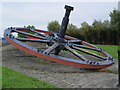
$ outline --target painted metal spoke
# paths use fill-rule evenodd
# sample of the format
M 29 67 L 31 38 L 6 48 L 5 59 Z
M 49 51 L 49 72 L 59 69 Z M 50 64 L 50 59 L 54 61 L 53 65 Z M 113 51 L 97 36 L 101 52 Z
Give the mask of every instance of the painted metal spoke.
M 99 48 L 94 48 L 88 47 L 81 45 L 76 44 L 72 44 L 72 48 L 73 46 L 77 47 L 87 49 L 96 51 L 101 52 L 101 49 Z
M 65 48 L 75 55 L 80 58 L 84 61 L 86 60 L 87 62 L 87 59 L 82 55 L 78 53 L 73 49 L 66 45 Z
M 54 37 L 58 37 L 57 33 L 53 33 Z
M 41 32 L 35 31 L 35 30 L 30 28 L 29 30 L 36 33 L 41 36 L 46 37 L 46 35 L 39 33 Z
M 53 45 L 43 52 L 51 53 L 49 52 L 53 51 L 56 47 L 58 47 L 59 44 L 58 43 L 54 43 Z
M 46 40 L 45 39 L 44 37 L 37 36 L 33 34 L 28 33 L 21 31 L 19 31 L 15 29 L 13 31 L 26 35 L 31 36 L 37 38 Z
M 70 43 L 83 42 L 81 40 L 66 40 Z
M 90 52 L 80 48 L 73 46 L 71 48 L 75 49 L 88 54 L 96 57 L 101 59 L 106 60 L 108 58 L 104 57 L 103 57 L 94 53 Z
M 35 39 L 23 38 L 16 38 L 17 40 L 24 41 L 36 42 L 47 43 L 51 41 L 49 40 L 43 40 Z

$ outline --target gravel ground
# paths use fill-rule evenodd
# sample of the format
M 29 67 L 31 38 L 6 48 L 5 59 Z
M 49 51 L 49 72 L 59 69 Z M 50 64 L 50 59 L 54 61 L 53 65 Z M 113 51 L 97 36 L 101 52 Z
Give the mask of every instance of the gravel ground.
M 117 80 L 118 82 L 117 71 L 117 59 L 115 60 L 115 64 L 98 72 L 99 71 L 90 70 L 86 70 L 74 67 L 63 65 L 55 63 L 45 60 L 42 59 L 31 55 L 24 52 L 18 49 L 11 45 L 7 45 L 7 46 L 0 47 L 0 51 L 2 48 L 2 65 L 6 67 L 10 68 L 18 72 L 20 72 L 36 78 L 40 80 L 43 80 L 48 82 L 52 84 L 61 88 L 116 88 Z

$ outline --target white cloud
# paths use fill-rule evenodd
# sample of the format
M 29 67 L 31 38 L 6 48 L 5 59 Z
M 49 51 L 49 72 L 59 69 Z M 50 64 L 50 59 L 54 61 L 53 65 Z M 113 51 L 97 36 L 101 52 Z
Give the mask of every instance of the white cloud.
M 20 25 L 20 23 L 25 25 L 26 24 L 30 24 L 28 23 L 33 24 L 37 24 L 42 23 L 40 24 L 47 23 L 50 21 L 54 20 L 59 17 L 59 18 L 63 17 L 60 14 L 59 15 L 57 10 L 59 10 L 59 12 L 60 13 L 62 11 L 63 14 L 63 10 L 60 10 L 58 9 L 61 9 L 54 4 L 53 7 L 50 3 L 49 5 L 44 3 L 38 3 L 40 4 L 34 3 L 25 3 L 27 4 L 20 3 L 22 4 L 15 3 L 18 4 L 15 8 L 14 4 L 15 4 L 14 2 L 12 8 L 11 5 L 7 6 L 7 4 L 5 8 L 3 8 L 3 15 L 4 13 L 3 18 L 3 22 L 7 21 L 5 22 L 10 21 L 12 24 L 12 22 L 17 24 L 19 23 Z M 43 5 L 44 4 L 46 5 Z
M 100 20 L 99 19 L 103 20 L 108 19 L 109 19 L 109 15 L 108 17 L 109 12 L 113 10 L 113 8 L 117 8 L 117 2 L 36 2 L 38 3 L 34 2 L 30 3 L 31 2 L 3 2 L 2 5 L 3 5 L 2 10 L 2 21 L 3 19 L 2 31 L 0 31 L 1 36 L 3 34 L 4 29 L 10 26 L 15 26 L 19 27 L 22 26 L 33 25 L 37 27 L 38 28 L 43 29 L 47 29 L 47 23 L 53 20 L 58 20 L 61 24 L 61 21 L 63 17 L 65 11 L 64 6 L 65 4 L 69 5 L 74 6 L 75 9 L 72 12 L 70 16 L 70 23 L 72 23 L 78 26 L 79 27 L 81 22 L 85 21 L 91 23 L 92 23 L 94 19 Z

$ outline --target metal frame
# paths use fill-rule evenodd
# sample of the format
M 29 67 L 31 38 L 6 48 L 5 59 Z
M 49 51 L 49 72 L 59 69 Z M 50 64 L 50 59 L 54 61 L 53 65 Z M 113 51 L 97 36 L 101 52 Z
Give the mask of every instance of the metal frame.
M 69 20 L 69 16 L 72 9 L 73 11 L 73 7 L 67 6 L 65 6 L 66 12 L 61 25 L 60 32 L 58 33 L 47 31 L 37 29 L 19 28 L 15 27 L 7 28 L 4 32 L 4 36 L 7 41 L 18 48 L 26 52 L 39 57 L 42 58 L 55 62 L 62 64 L 78 67 L 82 68 L 93 69 L 99 69 L 107 67 L 113 64 L 114 63 L 113 60 L 112 56 L 111 56 L 103 50 L 102 49 L 95 46 L 91 44 L 81 40 L 79 40 L 75 38 L 65 35 L 65 34 Z M 46 43 L 47 44 L 51 46 L 47 49 L 43 51 L 33 47 L 27 45 L 22 41 L 38 42 L 42 43 Z M 64 49 L 69 51 L 75 55 L 76 57 L 80 58 L 80 60 L 72 59 L 64 57 L 58 56 L 59 52 Z M 76 51 L 77 50 L 78 50 L 87 54 L 94 56 L 103 60 L 105 61 L 93 61 L 89 60 L 86 58 L 81 54 Z M 15 32 L 23 34 L 28 36 L 28 38 L 16 38 L 10 33 Z M 98 55 L 86 50 L 91 50 L 96 51 L 102 54 L 103 56 Z M 31 31 L 37 34 L 37 35 L 24 32 L 25 31 Z M 51 53 L 54 49 L 55 53 Z M 84 45 L 86 46 L 83 46 Z

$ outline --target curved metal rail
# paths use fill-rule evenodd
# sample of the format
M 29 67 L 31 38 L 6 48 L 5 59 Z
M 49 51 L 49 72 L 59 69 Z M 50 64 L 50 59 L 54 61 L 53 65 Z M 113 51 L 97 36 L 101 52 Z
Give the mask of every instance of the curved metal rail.
M 46 31 L 36 29 L 20 28 L 15 27 L 11 27 L 11 28 L 6 29 L 4 33 L 4 36 L 7 41 L 16 47 L 28 53 L 41 58 L 45 59 L 62 64 L 78 67 L 82 68 L 95 69 L 99 69 L 107 67 L 113 64 L 113 60 L 112 56 L 111 56 L 103 50 L 102 49 L 95 46 L 91 44 L 81 40 L 79 40 L 75 38 L 65 35 L 64 39 L 60 40 L 58 39 L 60 39 L 57 33 Z M 22 41 L 38 42 L 43 43 L 49 44 L 47 43 L 52 43 L 49 48 L 43 51 L 33 47 L 27 45 Z M 80 58 L 80 60 L 72 59 L 64 57 L 58 56 L 60 50 L 64 50 L 65 49 L 74 54 L 75 56 Z M 84 56 L 76 51 L 77 50 L 78 50 L 82 52 L 93 56 L 101 59 L 105 61 L 95 61 L 89 60 Z M 21 33 L 28 36 L 28 38 L 16 38 L 11 34 L 14 32 Z M 87 50 L 89 50 L 96 51 L 102 54 L 103 56 L 93 53 Z M 25 31 L 31 31 L 31 30 L 37 34 L 38 35 L 26 33 Z M 54 49 L 55 50 L 55 54 L 51 53 Z M 56 48 L 59 48 L 59 50 L 57 49 L 56 51 Z

